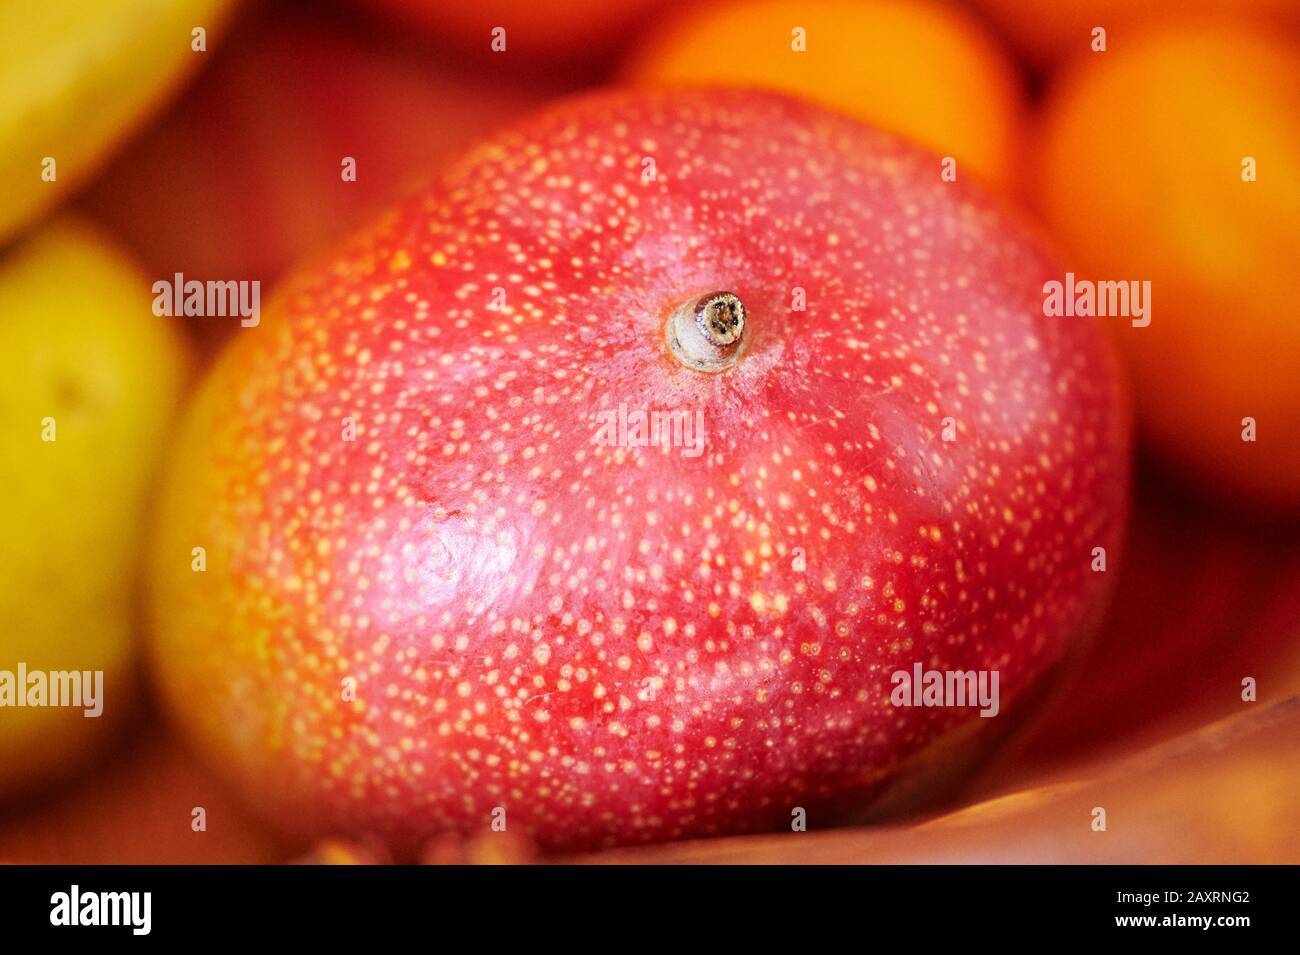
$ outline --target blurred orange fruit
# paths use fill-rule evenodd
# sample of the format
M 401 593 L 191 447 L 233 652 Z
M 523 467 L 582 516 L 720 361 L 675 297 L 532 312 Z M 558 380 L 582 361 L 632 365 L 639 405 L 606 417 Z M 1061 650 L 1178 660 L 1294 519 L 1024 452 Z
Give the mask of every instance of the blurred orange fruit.
M 1133 31 L 1160 22 L 1184 21 L 1191 15 L 1223 10 L 1225 0 L 1051 0 L 975 0 L 975 4 L 998 28 L 1030 63 L 1042 67 L 1059 58 L 1090 51 L 1094 27 L 1103 27 L 1107 32 L 1107 48 L 1121 50 Z M 1232 0 L 1233 16 L 1255 18 L 1269 17 L 1281 22 L 1300 18 L 1300 0 Z
M 536 849 L 523 837 L 511 832 L 492 832 L 470 837 L 465 837 L 450 833 L 429 840 L 420 850 L 418 860 L 422 864 L 449 865 L 504 865 L 529 864 L 536 860 Z
M 691 7 L 652 32 L 638 49 L 624 71 L 629 82 L 645 85 L 717 85 L 765 87 L 808 98 L 910 139 L 958 161 L 958 176 L 966 169 L 998 187 L 1009 184 L 1016 161 L 1023 95 L 1015 71 L 980 25 L 961 10 L 925 0 L 811 0 L 793 7 L 778 0 L 744 0 L 723 5 Z
M 1231 21 L 1179 28 L 1134 39 L 1107 54 L 1085 54 L 1052 91 L 1044 106 L 1037 144 L 1037 195 L 1042 212 L 1072 256 L 1067 262 L 1082 279 L 1151 281 L 1151 325 L 1135 329 L 1126 318 L 1097 319 L 1112 329 L 1132 367 L 1141 425 L 1151 443 L 1177 467 L 1198 473 L 1206 485 L 1285 507 L 1300 504 L 1300 403 L 1300 322 L 1296 320 L 1294 280 L 1300 247 L 1300 46 Z M 1247 418 L 1255 419 L 1256 442 L 1242 440 Z M 1259 180 L 1244 181 L 1253 160 Z
M 376 840 L 359 840 L 336 837 L 331 837 L 317 841 L 305 852 L 292 860 L 293 864 L 308 865 L 374 865 L 391 863 L 392 859 L 386 848 Z

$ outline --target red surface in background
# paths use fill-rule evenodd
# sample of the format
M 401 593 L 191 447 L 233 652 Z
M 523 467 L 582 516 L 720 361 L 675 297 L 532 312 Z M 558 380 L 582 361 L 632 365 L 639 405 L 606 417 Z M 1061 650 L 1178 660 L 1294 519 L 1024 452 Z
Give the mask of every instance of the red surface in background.
M 0 828 L 0 862 L 63 864 L 214 864 L 279 862 L 301 849 L 250 816 L 168 731 L 152 725 L 104 757 L 102 763 L 78 780 L 30 797 L 24 805 L 6 808 Z M 206 810 L 206 832 L 192 829 L 195 807 Z
M 1115 597 L 1099 635 L 1079 671 L 1010 758 L 1016 775 L 1031 775 L 1043 766 L 1121 746 L 1132 748 L 1241 711 L 1242 678 L 1256 678 L 1260 703 L 1274 702 L 1300 691 L 1300 546 L 1294 539 L 1294 528 L 1261 526 L 1258 518 L 1211 510 L 1198 502 L 1169 493 L 1169 477 L 1143 469 Z
M 197 81 L 169 113 L 123 151 L 86 195 L 85 204 L 133 247 L 156 278 L 170 279 L 175 271 L 197 280 L 261 280 L 266 286 L 297 261 L 329 246 L 423 181 L 438 163 L 484 134 L 565 89 L 551 82 L 511 83 L 484 67 L 473 75 L 438 52 L 404 49 L 365 35 L 368 20 L 332 19 L 310 11 L 274 9 L 242 19 Z M 200 318 L 197 325 L 204 338 L 229 331 L 230 321 Z M 342 158 L 356 159 L 356 182 L 342 181 Z

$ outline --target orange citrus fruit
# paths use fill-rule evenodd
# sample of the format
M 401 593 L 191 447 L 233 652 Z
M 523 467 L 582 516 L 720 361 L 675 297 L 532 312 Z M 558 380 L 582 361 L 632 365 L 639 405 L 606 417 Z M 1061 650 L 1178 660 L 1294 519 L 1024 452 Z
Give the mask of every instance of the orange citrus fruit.
M 1293 286 L 1300 242 L 1300 47 L 1262 31 L 1226 22 L 1186 26 L 1148 35 L 1106 54 L 1087 54 L 1056 86 L 1045 103 L 1037 143 L 1037 193 L 1042 212 L 1073 257 L 1066 261 L 1091 280 L 1151 281 L 1150 326 L 1138 328 L 1125 318 L 1104 318 L 1132 366 L 1142 427 L 1153 444 L 1177 464 L 1200 473 L 1210 484 L 1282 506 L 1300 504 L 1300 404 L 1300 330 Z M 1254 420 L 1255 441 L 1245 440 L 1250 418 Z
M 1038 0 L 975 0 L 975 4 L 1026 59 L 1036 66 L 1046 66 L 1064 57 L 1090 51 L 1094 27 L 1106 29 L 1107 50 L 1118 51 L 1124 47 L 1135 32 L 1162 22 L 1185 22 L 1189 16 L 1210 13 L 1223 8 L 1225 0 L 1053 0 L 1049 3 Z M 1257 19 L 1270 18 L 1279 23 L 1294 22 L 1300 18 L 1300 0 L 1232 0 L 1233 16 Z
M 1013 176 L 1023 96 L 1016 73 L 981 25 L 958 8 L 917 0 L 811 0 L 794 7 L 779 0 L 743 0 L 722 5 L 694 7 L 663 23 L 637 48 L 623 74 L 635 84 L 761 86 L 804 97 L 896 133 L 957 160 L 958 175 L 966 169 L 997 186 L 1007 185 Z

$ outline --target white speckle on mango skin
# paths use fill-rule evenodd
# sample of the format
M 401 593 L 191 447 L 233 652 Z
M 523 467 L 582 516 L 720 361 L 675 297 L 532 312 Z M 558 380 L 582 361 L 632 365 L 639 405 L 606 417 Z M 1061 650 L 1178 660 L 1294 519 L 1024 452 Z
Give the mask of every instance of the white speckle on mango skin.
M 891 781 L 899 763 L 977 717 L 977 710 L 892 708 L 889 675 L 898 668 L 1000 669 L 1003 720 L 1096 609 L 1105 580 L 1088 569 L 1092 546 L 1117 547 L 1127 493 L 1127 425 L 1111 359 L 1092 325 L 1043 317 L 1040 290 L 1053 265 L 979 194 L 938 178 L 932 158 L 834 114 L 765 93 L 608 93 L 565 103 L 477 147 L 435 183 L 290 287 L 255 333 L 241 335 L 206 382 L 187 423 L 163 502 L 154 560 L 154 661 L 170 703 L 204 748 L 258 800 L 301 829 L 379 831 L 398 842 L 489 827 L 494 806 L 506 807 L 510 826 L 549 848 L 576 848 L 787 826 L 791 806 L 810 807 L 814 827 Z M 746 306 L 748 351 L 730 371 L 705 375 L 680 366 L 664 351 L 662 322 L 684 300 L 727 288 Z M 708 436 L 703 453 L 597 445 L 595 414 L 625 402 L 636 408 L 701 408 Z M 187 555 L 196 543 L 208 547 L 208 573 L 191 574 Z M 806 289 L 807 311 L 790 311 L 793 287 Z M 642 157 L 655 156 L 657 179 L 642 181 Z M 956 441 L 939 440 L 944 417 L 956 420 Z M 355 702 L 339 692 L 346 676 L 358 681 Z M 355 419 L 355 441 L 341 440 L 343 418 Z

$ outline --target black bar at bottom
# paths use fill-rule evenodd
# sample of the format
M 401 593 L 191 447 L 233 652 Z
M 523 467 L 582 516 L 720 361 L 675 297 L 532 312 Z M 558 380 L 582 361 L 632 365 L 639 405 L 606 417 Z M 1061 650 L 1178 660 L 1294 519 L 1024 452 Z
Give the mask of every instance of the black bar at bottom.
M 333 947 L 348 939 L 423 938 L 422 948 L 497 946 L 512 937 L 546 945 L 566 937 L 586 947 L 603 947 L 631 937 L 646 943 L 716 937 L 731 949 L 748 936 L 769 944 L 786 931 L 812 945 L 849 931 L 866 948 L 883 931 L 904 931 L 918 941 L 1041 938 L 1043 930 L 1068 937 L 1184 938 L 1194 933 L 1229 944 L 1257 932 L 1294 931 L 1300 876 L 1296 867 L 1023 867 L 1011 866 L 857 867 L 608 867 L 582 866 L 461 867 L 447 866 L 125 867 L 0 866 L 0 931 L 7 942 L 31 937 L 75 939 L 78 944 L 258 940 L 317 941 Z

